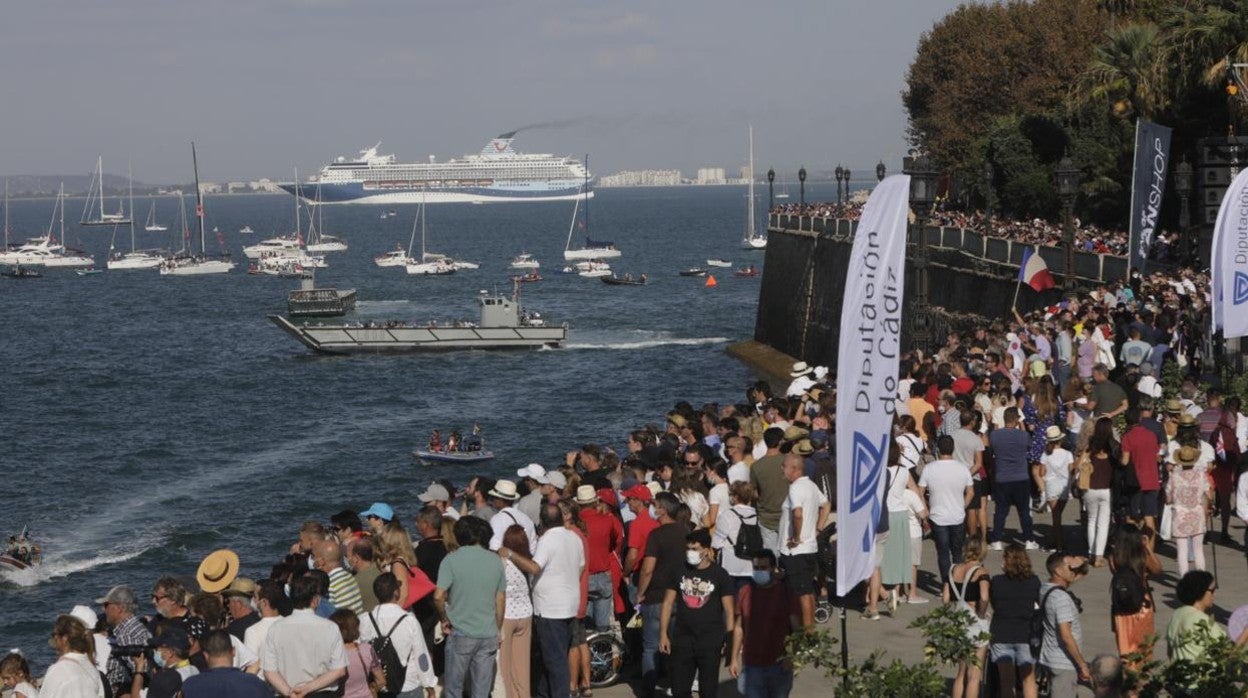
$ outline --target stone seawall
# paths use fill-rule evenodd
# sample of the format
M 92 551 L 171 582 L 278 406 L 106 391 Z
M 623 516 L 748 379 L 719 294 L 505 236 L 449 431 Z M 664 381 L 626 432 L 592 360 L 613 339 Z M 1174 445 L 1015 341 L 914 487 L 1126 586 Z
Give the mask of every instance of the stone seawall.
M 769 222 L 768 240 L 754 335 L 754 341 L 811 364 L 836 365 L 842 299 L 847 283 L 853 283 L 857 273 L 847 268 L 856 222 L 772 215 Z M 932 343 L 942 344 L 949 331 L 977 318 L 995 319 L 1009 317 L 1024 245 L 952 228 L 927 228 L 929 251 L 929 299 L 935 310 Z M 1122 279 L 1126 274 L 1125 260 L 1110 255 L 1076 254 L 1075 275 L 1080 287 Z M 1017 307 L 1021 312 L 1059 303 L 1062 294 L 1057 288 L 1040 293 L 1024 286 L 1018 293 Z M 904 316 L 911 319 L 916 279 L 912 263 L 917 232 L 911 229 L 907 254 Z M 1060 287 L 1064 262 L 1060 248 L 1039 249 Z M 903 328 L 902 346 L 911 347 L 911 327 Z

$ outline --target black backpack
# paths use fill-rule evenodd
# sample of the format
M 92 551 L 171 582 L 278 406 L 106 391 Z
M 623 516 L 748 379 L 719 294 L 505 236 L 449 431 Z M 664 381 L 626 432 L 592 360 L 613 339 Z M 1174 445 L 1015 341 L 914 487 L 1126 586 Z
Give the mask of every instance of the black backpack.
M 736 539 L 733 543 L 733 552 L 736 557 L 742 560 L 751 560 L 764 549 L 763 540 L 757 516 L 752 516 L 754 523 L 746 523 L 746 518 L 736 510 L 729 510 L 740 519 L 740 528 Z
M 1143 608 L 1145 600 L 1145 593 L 1143 581 L 1133 568 L 1124 567 L 1117 570 L 1113 575 L 1111 581 L 1111 612 L 1115 615 L 1132 615 L 1138 612 Z
M 1041 597 L 1039 605 L 1032 613 L 1029 642 L 1033 657 L 1038 659 L 1041 651 L 1045 627 L 1047 623 L 1046 619 L 1045 606 L 1050 595 L 1061 588 L 1056 586 L 1044 593 Z
M 397 626 L 410 616 L 405 612 L 392 626 L 387 634 L 382 636 L 374 616 L 369 613 L 369 618 L 373 625 L 378 637 L 374 638 L 370 643 L 378 657 L 385 677 L 385 684 L 380 691 L 380 696 L 395 695 L 401 692 L 406 676 L 406 667 L 402 662 L 394 645 L 390 638 Z

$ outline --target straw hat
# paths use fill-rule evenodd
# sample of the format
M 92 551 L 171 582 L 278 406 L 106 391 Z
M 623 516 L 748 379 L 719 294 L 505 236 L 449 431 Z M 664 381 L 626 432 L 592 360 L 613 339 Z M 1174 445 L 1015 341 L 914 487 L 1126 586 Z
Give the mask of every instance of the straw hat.
M 1201 452 L 1199 448 L 1191 446 L 1183 446 L 1177 451 L 1176 459 L 1181 466 L 1190 467 L 1194 465 L 1200 458 Z
M 583 506 L 592 505 L 598 501 L 598 496 L 593 485 L 582 485 L 577 488 L 575 498 L 576 503 Z
M 498 480 L 495 484 L 494 488 L 487 493 L 487 496 L 494 497 L 509 501 L 514 501 L 520 498 L 518 493 L 516 484 L 509 480 Z
M 813 372 L 813 370 L 805 361 L 800 361 L 793 364 L 791 369 L 790 376 L 794 378 L 804 376 Z
M 1195 426 L 1197 423 L 1197 418 L 1189 413 L 1184 412 L 1178 419 L 1179 426 L 1186 427 Z
M 216 593 L 226 589 L 237 576 L 239 571 L 239 557 L 234 551 L 227 549 L 221 549 L 211 553 L 201 561 L 197 571 L 196 578 L 201 590 L 208 593 Z
M 252 579 L 244 577 L 236 577 L 222 593 L 225 596 L 236 596 L 250 599 L 253 595 L 256 588 L 256 584 Z
M 1056 425 L 1050 425 L 1045 432 L 1046 441 L 1050 442 L 1059 441 L 1064 438 L 1064 434 L 1060 427 Z
M 793 448 L 793 452 L 794 452 L 802 456 L 806 456 L 811 455 L 814 451 L 814 447 L 809 439 L 801 439 Z
M 1176 398 L 1172 398 L 1166 401 L 1164 411 L 1169 414 L 1178 414 L 1184 411 L 1181 401 Z
M 809 435 L 809 430 L 795 425 L 793 426 L 789 426 L 784 432 L 783 438 L 787 441 L 798 441 L 805 438 Z

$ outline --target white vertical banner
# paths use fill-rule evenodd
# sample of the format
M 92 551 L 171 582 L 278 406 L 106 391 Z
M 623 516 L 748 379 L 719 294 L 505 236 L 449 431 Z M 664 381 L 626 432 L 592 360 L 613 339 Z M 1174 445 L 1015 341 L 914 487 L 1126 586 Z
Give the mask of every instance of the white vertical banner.
M 874 566 L 876 528 L 881 514 L 883 490 L 897 392 L 910 179 L 909 175 L 894 175 L 883 180 L 869 197 L 859 221 L 846 274 L 837 359 L 837 530 L 837 595 L 844 596 L 871 574 Z
M 1221 204 L 1214 231 L 1211 253 L 1211 286 L 1213 326 L 1215 330 L 1221 328 L 1225 339 L 1248 336 L 1248 168 L 1238 174 L 1228 188 Z

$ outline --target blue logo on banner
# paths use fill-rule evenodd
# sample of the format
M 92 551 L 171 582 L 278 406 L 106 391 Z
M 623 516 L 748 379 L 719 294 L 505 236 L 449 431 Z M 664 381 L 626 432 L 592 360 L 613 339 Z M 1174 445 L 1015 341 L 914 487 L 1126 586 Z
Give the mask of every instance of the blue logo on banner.
M 852 515 L 866 507 L 870 506 L 870 517 L 863 537 L 862 546 L 863 552 L 870 552 L 879 518 L 881 503 L 878 491 L 878 485 L 884 469 L 883 461 L 887 450 L 887 434 L 881 436 L 879 444 L 875 444 L 866 436 L 859 432 L 854 432 L 853 441 L 853 461 L 851 477 L 852 488 L 850 506 Z
M 1240 305 L 1248 301 L 1248 274 L 1241 272 L 1236 272 L 1234 276 L 1233 293 L 1233 305 Z

